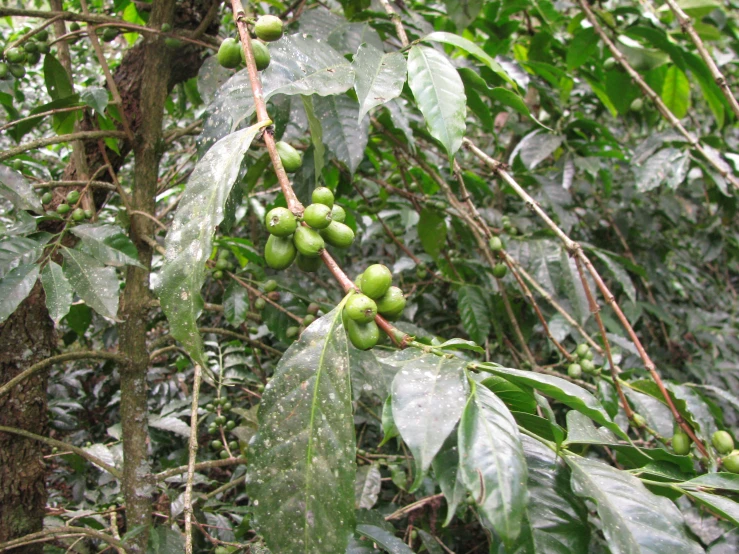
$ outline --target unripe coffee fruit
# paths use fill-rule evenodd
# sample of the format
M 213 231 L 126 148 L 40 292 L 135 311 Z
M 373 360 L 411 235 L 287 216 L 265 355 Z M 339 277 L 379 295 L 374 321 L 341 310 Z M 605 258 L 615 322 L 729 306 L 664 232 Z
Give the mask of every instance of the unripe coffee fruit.
M 344 223 L 346 218 L 346 213 L 343 207 L 335 203 L 332 208 L 332 220 L 340 223 Z
M 286 332 L 286 336 L 288 339 L 292 339 L 297 337 L 299 333 L 299 328 L 294 326 L 292 327 L 287 328 Z
M 332 209 L 323 204 L 314 203 L 307 207 L 303 215 L 303 220 L 311 227 L 315 229 L 324 229 L 330 225 L 332 221 Z
M 83 209 L 81 208 L 76 208 L 72 213 L 71 218 L 75 221 L 80 222 L 78 221 L 83 221 L 85 218 L 85 214 Z
M 569 365 L 567 370 L 568 376 L 574 379 L 579 379 L 582 375 L 582 367 L 578 363 L 574 363 Z
M 273 269 L 280 270 L 285 269 L 291 265 L 295 258 L 297 253 L 296 248 L 291 237 L 281 237 L 274 235 L 270 235 L 265 246 L 265 250 L 264 254 L 267 265 Z
M 732 473 L 739 473 L 739 450 L 734 450 L 730 455 L 723 458 L 722 462 L 724 469 Z
M 51 192 L 47 192 L 42 195 L 41 200 L 43 204 L 48 204 L 52 202 L 53 198 L 53 194 Z
M 69 212 L 71 208 L 68 204 L 63 203 L 58 205 L 56 210 L 58 214 L 63 215 Z
M 223 67 L 231 69 L 238 67 L 241 62 L 240 43 L 230 36 L 229 38 L 224 39 L 219 48 L 217 55 L 217 59 L 220 65 Z
M 102 40 L 105 42 L 112 42 L 117 37 L 119 33 L 118 29 L 112 27 L 108 27 L 104 29 L 102 36 Z
M 630 105 L 630 110 L 634 112 L 641 112 L 643 108 L 643 100 L 640 98 L 635 98 Z
M 712 438 L 712 443 L 714 447 L 720 454 L 724 455 L 728 454 L 734 450 L 734 442 L 730 434 L 725 431 L 720 430 L 713 433 Z
M 502 241 L 499 237 L 495 236 L 492 236 L 489 241 L 489 245 L 492 251 L 497 252 L 501 251 L 503 249 L 503 245 Z
M 334 204 L 334 194 L 329 188 L 325 187 L 319 187 L 313 190 L 312 197 L 312 202 L 317 203 L 324 204 L 332 208 Z
M 595 367 L 594 363 L 590 360 L 586 359 L 581 359 L 579 366 L 580 364 L 582 370 L 587 373 L 594 373 L 595 371 Z
M 286 237 L 293 234 L 296 230 L 298 225 L 295 216 L 286 208 L 280 206 L 269 211 L 265 218 L 265 226 L 270 234 L 280 237 Z
M 506 264 L 502 263 L 497 263 L 493 268 L 493 275 L 497 278 L 499 279 L 504 277 L 505 276 L 507 272 L 507 268 Z
M 393 318 L 399 316 L 403 311 L 406 305 L 406 300 L 401 289 L 392 285 L 376 302 L 378 312 L 383 316 Z
M 299 226 L 293 237 L 293 241 L 299 253 L 307 257 L 315 257 L 319 256 L 320 252 L 325 248 L 325 244 L 324 240 L 318 232 L 308 227 L 303 226 Z
M 79 201 L 80 197 L 80 193 L 78 191 L 74 190 L 69 192 L 66 196 L 66 200 L 68 204 L 73 204 Z
M 263 288 L 264 292 L 269 293 L 276 290 L 278 287 L 278 283 L 273 279 L 269 279 L 263 284 Z
M 687 434 L 680 430 L 679 430 L 674 433 L 672 440 L 672 447 L 675 454 L 682 455 L 687 455 L 690 451 L 691 440 Z
M 300 153 L 288 143 L 280 141 L 275 145 L 285 172 L 293 173 L 299 170 L 302 164 L 302 157 Z
M 603 66 L 605 70 L 611 70 L 616 65 L 616 61 L 613 57 L 606 59 Z
M 279 17 L 271 15 L 264 15 L 257 18 L 254 28 L 254 32 L 258 38 L 266 42 L 270 42 L 278 40 L 283 36 L 283 24 Z
M 379 329 L 376 323 L 372 321 L 362 324 L 355 321 L 347 317 L 344 322 L 345 328 L 351 343 L 359 350 L 366 350 L 370 349 L 376 345 L 379 339 Z
M 579 357 L 583 358 L 587 355 L 590 350 L 590 349 L 589 345 L 585 343 L 581 343 L 576 347 L 575 351 L 575 355 Z
M 343 223 L 332 221 L 326 228 L 321 230 L 320 234 L 329 245 L 340 248 L 345 248 L 350 246 L 354 242 L 355 235 L 352 229 Z
M 366 323 L 374 320 L 378 313 L 378 309 L 375 301 L 363 294 L 353 294 L 347 301 L 344 308 L 346 315 L 353 320 L 359 323 Z
M 251 43 L 257 70 L 262 71 L 268 67 L 271 61 L 271 56 L 268 47 L 262 42 L 254 39 Z M 243 49 L 240 49 L 242 60 L 245 64 Z
M 373 299 L 378 299 L 384 295 L 388 290 L 392 282 L 392 275 L 389 269 L 385 266 L 381 264 L 373 264 L 366 269 L 362 275 L 361 288 L 362 292 Z
M 318 271 L 322 264 L 322 261 L 320 257 L 306 257 L 299 253 L 296 260 L 298 268 L 305 272 L 313 273 Z

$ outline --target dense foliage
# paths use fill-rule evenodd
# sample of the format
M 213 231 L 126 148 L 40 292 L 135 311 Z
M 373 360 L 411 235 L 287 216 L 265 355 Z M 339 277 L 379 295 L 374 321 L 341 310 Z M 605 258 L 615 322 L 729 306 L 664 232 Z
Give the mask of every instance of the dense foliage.
M 404 3 L 374 0 L 272 2 L 241 7 L 241 1 L 35 0 L 34 6 L 0 7 L 0 102 L 4 109 L 0 177 L 0 550 L 21 545 L 19 552 L 190 552 L 357 553 L 721 553 L 739 550 L 739 454 L 732 439 L 739 430 L 739 344 L 736 321 L 739 106 L 734 98 L 739 40 L 735 2 L 714 0 L 620 1 L 489 0 Z M 19 500 L 29 488 L 46 491 L 33 502 Z M 47 420 L 26 415 L 29 397 Z M 46 470 L 35 477 L 23 469 L 28 460 Z

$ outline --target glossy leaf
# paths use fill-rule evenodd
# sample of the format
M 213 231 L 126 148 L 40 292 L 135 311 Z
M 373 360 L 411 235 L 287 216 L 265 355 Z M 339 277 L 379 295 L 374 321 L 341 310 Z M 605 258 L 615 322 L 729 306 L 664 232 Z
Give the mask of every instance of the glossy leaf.
M 408 81 L 419 108 L 423 114 L 432 136 L 440 141 L 451 157 L 460 148 L 465 131 L 466 101 L 463 84 L 455 68 L 444 55 L 431 48 L 423 46 L 412 46 L 408 56 Z
M 610 550 L 617 554 L 637 553 L 666 554 L 684 553 L 689 554 L 704 552 L 702 548 L 690 538 L 685 527 L 682 514 L 670 500 L 652 493 L 635 477 L 597 460 L 568 455 L 564 458 L 572 471 L 572 489 L 578 496 L 590 499 L 595 503 Z
M 43 213 L 43 207 L 33 188 L 27 179 L 20 173 L 13 170 L 9 167 L 5 165 L 0 165 L 0 195 L 8 200 L 17 208 L 21 210 L 29 210 L 38 213 Z
M 686 494 L 700 504 L 734 524 L 739 527 L 739 504 L 733 500 L 726 497 L 699 491 L 686 491 Z
M 447 358 L 424 353 L 419 355 L 400 365 L 392 384 L 392 409 L 393 419 L 404 441 L 414 455 L 416 470 L 415 478 L 411 491 L 419 486 L 433 459 L 449 434 L 453 431 L 465 405 L 466 397 L 466 381 L 464 371 L 465 364 L 463 360 Z
M 383 104 L 397 97 L 401 94 L 406 78 L 406 64 L 405 57 L 399 51 L 386 54 L 369 44 L 362 44 L 357 51 L 352 64 L 355 74 L 354 88 L 357 94 L 360 106 L 358 120 L 361 121 L 364 116 L 370 109 Z
M 512 545 L 519 535 L 527 501 L 527 469 L 517 425 L 504 403 L 488 389 L 471 381 L 471 392 L 459 425 L 458 440 L 462 480 L 483 514 L 506 545 Z
M 490 310 L 482 291 L 479 287 L 467 285 L 458 288 L 457 295 L 458 306 L 462 322 L 465 330 L 473 341 L 480 345 L 484 345 L 489 334 L 491 326 L 490 315 Z
M 41 273 L 41 280 L 46 296 L 46 305 L 52 320 L 58 325 L 60 320 L 68 314 L 73 299 L 71 286 L 63 272 L 61 266 L 50 260 Z
M 381 420 L 383 432 L 383 439 L 378 446 L 382 446 L 393 438 L 398 437 L 400 433 L 393 418 L 392 409 L 392 397 L 388 396 L 384 402 Z
M 323 135 L 323 141 L 333 153 L 339 161 L 344 163 L 353 174 L 364 157 L 364 152 L 369 136 L 369 120 L 366 116 L 360 121 L 358 120 L 359 104 L 354 100 L 345 95 L 325 96 L 327 97 L 314 96 L 313 102 L 316 118 L 320 121 Z
M 457 433 L 453 433 L 448 436 L 441 449 L 435 457 L 432 463 L 434 474 L 445 497 L 447 504 L 447 508 L 446 517 L 443 525 L 447 527 L 454 517 L 458 505 L 465 499 L 467 492 L 462 477 L 462 472 L 459 462 L 459 453 Z
M 63 269 L 64 273 L 75 292 L 91 308 L 101 315 L 115 320 L 117 316 L 119 289 L 119 282 L 114 268 L 104 266 L 96 259 L 81 251 L 62 247 L 62 253 L 64 257 L 64 264 Z
M 127 265 L 134 265 L 138 267 L 143 267 L 138 261 L 138 252 L 135 246 L 121 228 L 114 225 L 104 224 L 80 224 L 71 229 L 72 233 L 82 239 L 81 246 L 86 252 L 104 264 L 119 267 Z
M 30 264 L 36 261 L 43 251 L 43 244 L 36 240 L 24 237 L 5 237 L 0 240 L 0 278 L 12 269 L 20 265 Z
M 663 85 L 661 96 L 663 101 L 670 111 L 679 119 L 684 118 L 687 114 L 690 104 L 690 83 L 685 73 L 676 66 L 673 65 L 668 68 Z
M 314 179 L 313 183 L 315 187 L 319 186 L 319 182 L 322 171 L 325 164 L 325 149 L 323 141 L 323 131 L 321 122 L 316 116 L 312 97 L 308 96 L 301 96 L 308 121 L 311 139 L 313 146 L 313 169 Z M 307 165 L 304 163 L 302 169 Z
M 243 157 L 261 126 L 256 125 L 232 134 L 215 144 L 195 166 L 179 204 L 166 240 L 166 252 L 164 265 L 160 271 L 157 290 L 162 307 L 170 322 L 172 336 L 181 342 L 196 361 L 204 365 L 202 342 L 196 322 L 203 305 L 200 290 L 205 279 L 205 263 L 212 249 L 212 238 L 216 228 L 223 218 L 223 210 L 230 191 L 239 174 L 239 170 Z
M 390 554 L 413 554 L 413 551 L 400 539 L 396 537 L 391 533 L 380 527 L 367 524 L 359 524 L 356 529 L 357 533 L 369 538 L 376 543 L 381 546 L 384 550 Z
M 310 325 L 282 357 L 263 395 L 259 410 L 259 431 L 250 444 L 247 490 L 253 502 L 255 523 L 271 551 L 284 553 L 343 552 L 353 531 L 355 494 L 355 445 L 349 365 L 349 349 L 346 334 L 341 323 L 343 304 Z
M 379 468 L 374 464 L 370 465 L 365 465 L 358 468 L 355 483 L 355 507 L 358 509 L 371 509 L 377 501 L 381 487 L 381 476 Z
M 249 305 L 249 300 L 248 291 L 243 287 L 239 285 L 234 281 L 231 281 L 226 289 L 223 302 L 224 316 L 231 326 L 237 327 L 246 321 Z
M 4 322 L 30 293 L 39 275 L 39 266 L 34 264 L 26 264 L 15 268 L 5 275 L 0 282 L 0 323 Z
M 69 75 L 60 62 L 52 54 L 46 54 L 44 57 L 43 67 L 44 77 L 48 94 L 54 100 L 58 100 L 70 96 L 74 94 L 74 89 L 69 79 Z

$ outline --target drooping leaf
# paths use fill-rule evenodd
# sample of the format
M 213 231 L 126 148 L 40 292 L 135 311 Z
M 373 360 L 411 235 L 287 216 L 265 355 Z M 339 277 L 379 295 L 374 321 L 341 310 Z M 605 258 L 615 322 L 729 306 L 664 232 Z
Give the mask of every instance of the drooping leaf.
M 43 213 L 43 207 L 33 188 L 25 177 L 20 173 L 13 170 L 9 167 L 5 165 L 0 165 L 0 195 L 8 200 L 17 208 L 21 210 L 29 210 L 38 213 Z
M 107 106 L 108 105 L 109 95 L 108 91 L 104 88 L 100 87 L 88 87 L 81 92 L 80 96 L 80 100 L 92 108 L 99 113 L 104 113 Z
M 72 287 L 63 272 L 61 266 L 50 260 L 41 273 L 41 280 L 46 296 L 46 304 L 50 317 L 56 324 L 69 313 L 70 307 L 73 299 L 72 294 Z
M 458 289 L 457 294 L 458 305 L 461 318 L 464 328 L 472 340 L 481 345 L 484 345 L 490 332 L 491 324 L 489 307 L 483 295 L 483 291 L 478 287 L 470 285 L 464 285 Z
M 401 540 L 388 531 L 380 527 L 367 524 L 359 524 L 356 529 L 357 533 L 369 538 L 376 543 L 381 546 L 384 550 L 390 554 L 413 554 L 413 551 Z
M 567 65 L 570 70 L 578 68 L 586 62 L 597 50 L 599 39 L 594 29 L 590 27 L 581 30 L 575 35 L 568 48 L 566 58 Z
M 247 481 L 247 490 L 254 506 L 254 521 L 271 551 L 285 553 L 344 552 L 354 527 L 355 442 L 349 369 L 349 349 L 346 334 L 341 323 L 342 304 L 331 312 L 310 325 L 282 357 L 263 395 L 259 410 L 259 431 L 252 441 Z
M 107 224 L 80 224 L 71 229 L 72 233 L 81 238 L 81 247 L 92 256 L 104 264 L 119 267 L 127 265 L 134 265 L 138 267 L 143 267 L 138 261 L 138 251 L 133 243 L 119 226 Z
M 441 142 L 451 157 L 460 148 L 465 131 L 466 101 L 463 84 L 456 69 L 444 55 L 431 48 L 423 46 L 413 46 L 410 50 L 408 58 L 408 81 L 419 108 L 423 114 L 432 136 Z
M 700 504 L 734 524 L 739 527 L 739 504 L 730 498 L 705 492 L 695 491 L 686 491 L 686 494 Z
M 235 281 L 231 281 L 226 289 L 223 302 L 224 312 L 224 317 L 232 326 L 237 327 L 246 321 L 246 314 L 248 313 L 249 303 L 248 291 L 243 287 L 239 285 Z
M 64 264 L 63 269 L 64 273 L 75 292 L 88 305 L 101 315 L 115 320 L 117 316 L 119 291 L 119 282 L 114 268 L 104 266 L 96 259 L 81 251 L 62 247 L 62 253 L 64 257 Z
M 302 96 L 303 103 L 309 126 L 311 139 L 313 147 L 313 183 L 314 187 L 318 187 L 320 178 L 325 162 L 325 149 L 323 141 L 323 131 L 321 122 L 316 116 L 312 97 L 308 96 Z M 304 160 L 301 170 L 307 167 Z M 306 156 L 308 155 L 309 151 L 307 151 Z
M 27 264 L 16 267 L 4 276 L 0 282 L 0 323 L 4 322 L 30 293 L 39 275 L 39 266 L 34 264 Z
M 371 509 L 377 501 L 381 487 L 381 476 L 379 468 L 374 464 L 358 467 L 355 484 L 355 507 L 358 509 Z
M 0 278 L 8 272 L 19 265 L 31 264 L 37 260 L 43 251 L 43 243 L 26 237 L 15 236 L 17 237 L 5 237 L 0 240 Z
M 323 135 L 323 141 L 338 159 L 346 165 L 353 174 L 364 157 L 364 152 L 369 136 L 369 120 L 366 116 L 360 121 L 358 120 L 359 104 L 354 100 L 345 95 L 324 96 L 314 96 L 313 102 L 316 118 L 320 121 Z
M 404 441 L 410 449 L 414 456 L 416 467 L 415 479 L 411 490 L 415 490 L 421 483 L 433 459 L 456 424 L 464 408 L 466 397 L 466 387 L 464 370 L 465 364 L 463 360 L 447 358 L 430 354 L 420 354 L 400 365 L 392 384 L 392 407 L 393 419 Z
M 690 83 L 687 77 L 683 71 L 675 65 L 671 65 L 667 71 L 663 85 L 661 96 L 663 101 L 670 111 L 679 119 L 684 118 L 687 114 L 690 104 Z
M 58 100 L 70 96 L 75 93 L 68 74 L 60 62 L 52 54 L 46 54 L 44 57 L 43 67 L 44 75 L 47 91 L 52 100 Z
M 200 289 L 205 279 L 205 263 L 211 251 L 213 233 L 222 219 L 226 200 L 237 177 L 243 157 L 261 126 L 256 125 L 227 136 L 214 145 L 196 165 L 191 175 L 166 239 L 166 251 L 165 261 L 159 275 L 160 279 L 157 291 L 164 311 L 168 318 L 172 335 L 181 342 L 196 361 L 204 365 L 202 341 L 197 329 L 196 321 L 202 308 Z
M 455 514 L 457 507 L 464 499 L 467 493 L 466 489 L 463 483 L 461 469 L 459 463 L 459 454 L 457 433 L 451 433 L 447 438 L 439 452 L 434 458 L 432 464 L 434 474 L 444 495 L 447 502 L 447 508 L 446 517 L 443 525 L 448 526 Z
M 570 454 L 564 457 L 572 472 L 572 489 L 578 496 L 592 500 L 596 505 L 610 552 L 624 553 L 674 554 L 678 552 L 688 554 L 702 553 L 703 549 L 690 538 L 685 527 L 682 514 L 670 500 L 652 493 L 635 477 L 599 461 Z
M 471 392 L 459 425 L 458 438 L 461 474 L 463 482 L 475 500 L 480 510 L 506 545 L 512 545 L 519 535 L 527 501 L 527 469 L 517 425 L 504 403 L 485 387 L 480 386 L 471 380 Z
M 540 163 L 550 156 L 562 143 L 564 139 L 564 136 L 547 133 L 540 130 L 535 130 L 522 139 L 511 154 L 510 158 L 511 163 L 518 154 L 522 162 L 527 169 L 533 169 Z
M 383 405 L 382 417 L 383 439 L 379 446 L 382 446 L 392 439 L 400 435 L 400 433 L 394 421 L 392 411 L 392 397 L 388 396 L 384 402 Z
M 357 51 L 352 64 L 355 74 L 354 88 L 357 94 L 360 106 L 358 120 L 361 121 L 365 114 L 371 109 L 387 102 L 399 96 L 405 83 L 407 70 L 405 58 L 399 51 L 386 54 L 369 44 L 362 44 Z
M 447 231 L 445 218 L 435 210 L 425 208 L 421 211 L 418 226 L 418 233 L 420 240 L 425 252 L 434 258 L 438 257 L 442 248 L 446 242 Z

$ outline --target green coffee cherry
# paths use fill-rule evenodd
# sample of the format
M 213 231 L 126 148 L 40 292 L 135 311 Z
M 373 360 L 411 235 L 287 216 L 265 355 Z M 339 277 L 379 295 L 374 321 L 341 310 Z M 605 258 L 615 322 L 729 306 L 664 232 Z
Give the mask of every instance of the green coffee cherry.
M 95 214 L 94 214 L 93 210 L 89 209 L 85 209 L 84 212 L 86 220 L 87 219 L 91 219 L 93 218 Z
M 71 32 L 75 32 L 80 30 L 80 26 L 79 23 L 75 22 L 72 22 L 69 27 L 69 28 Z
M 392 318 L 399 317 L 402 313 L 406 305 L 406 299 L 401 289 L 392 285 L 386 292 L 386 293 L 376 300 L 377 309 L 380 314 L 386 317 Z
M 646 419 L 638 413 L 634 413 L 632 417 L 632 420 L 635 427 L 641 428 L 646 427 L 647 423 Z
M 74 190 L 69 192 L 66 196 L 66 202 L 70 204 L 74 204 L 78 202 L 80 198 L 80 194 L 78 191 Z
M 739 450 L 734 450 L 731 454 L 723 458 L 722 462 L 724 469 L 732 473 L 739 473 Z
M 230 36 L 229 38 L 224 39 L 219 48 L 217 55 L 217 60 L 221 66 L 230 69 L 238 67 L 241 62 L 240 43 Z
M 278 288 L 278 284 L 274 279 L 270 279 L 263 284 L 263 288 L 264 292 L 269 293 L 274 291 Z
M 299 170 L 302 165 L 302 157 L 300 153 L 288 143 L 279 140 L 275 145 L 284 169 L 289 173 L 293 173 Z
M 293 240 L 295 247 L 301 254 L 307 257 L 315 257 L 319 256 L 320 252 L 325 248 L 325 244 L 324 240 L 318 232 L 308 227 L 303 226 L 299 226 L 294 235 Z
M 606 59 L 602 67 L 606 70 L 611 70 L 616 64 L 616 62 L 615 58 L 611 57 L 607 59 Z
M 161 31 L 165 33 L 167 33 L 171 31 L 172 29 L 172 27 L 170 23 L 163 23 L 161 26 Z
M 53 194 L 51 192 L 47 192 L 42 195 L 41 200 L 42 204 L 48 204 L 52 202 L 53 198 Z
M 35 41 L 31 40 L 28 40 L 27 42 L 23 44 L 23 48 L 26 53 L 28 54 L 37 53 L 38 51 L 38 45 Z
M 46 42 L 47 41 L 49 37 L 49 33 L 46 29 L 42 29 L 36 33 L 35 37 L 38 41 L 42 42 Z
M 17 79 L 22 79 L 26 74 L 26 70 L 24 66 L 16 64 L 11 64 L 9 67 L 10 74 Z
M 316 315 L 308 314 L 303 318 L 303 325 L 307 327 L 308 326 L 315 321 L 316 317 L 314 316 Z
M 50 45 L 45 42 L 42 42 L 38 43 L 38 53 L 41 54 L 48 54 L 50 51 Z
M 221 280 L 222 279 L 224 275 L 222 271 L 220 270 L 215 270 L 212 275 L 214 279 L 219 280 Z
M 251 44 L 257 70 L 262 71 L 268 67 L 271 61 L 270 53 L 268 47 L 263 42 L 256 40 L 252 40 Z M 242 61 L 245 63 L 243 48 L 241 50 Z
M 36 65 L 40 60 L 41 59 L 41 55 L 37 50 L 36 52 L 30 53 L 27 54 L 26 64 L 30 66 Z
M 230 267 L 230 263 L 227 259 L 223 258 L 221 258 L 217 260 L 215 267 L 218 270 L 222 270 L 220 271 L 226 270 Z
M 308 306 L 306 310 L 308 314 L 316 315 L 319 311 L 320 310 L 320 306 L 316 303 L 311 302 Z
M 672 447 L 675 454 L 680 455 L 687 455 L 690 451 L 691 441 L 688 435 L 682 431 L 678 429 L 674 434 L 672 438 Z
M 0 80 L 2 80 L 6 79 L 9 73 L 9 68 L 8 64 L 4 62 L 0 62 Z
M 274 235 L 270 235 L 265 246 L 264 256 L 267 264 L 271 269 L 281 270 L 285 269 L 291 265 L 295 259 L 297 252 L 296 248 L 291 237 L 281 237 Z
M 258 38 L 266 42 L 278 41 L 283 36 L 283 24 L 279 17 L 271 15 L 265 15 L 258 17 L 254 27 L 254 32 Z
M 227 430 L 232 430 L 236 427 L 236 423 L 232 420 L 228 420 L 230 421 L 227 421 L 225 426 Z
M 68 204 L 63 203 L 58 205 L 56 210 L 58 214 L 63 215 L 69 212 L 71 208 Z
M 178 39 L 171 37 L 165 37 L 164 42 L 165 46 L 171 49 L 175 49 L 180 47 L 182 45 L 182 41 Z
M 258 297 L 255 301 L 254 305 L 255 309 L 262 311 L 266 306 L 266 302 L 264 298 Z
M 343 207 L 335 203 L 332 208 L 332 220 L 340 223 L 344 223 L 346 218 L 346 213 Z
M 225 450 L 223 450 L 219 453 L 219 457 L 224 460 L 229 458 L 229 455 L 227 451 Z
M 375 301 L 363 294 L 353 294 L 347 301 L 344 308 L 347 317 L 359 323 L 366 323 L 374 320 L 378 313 L 378 309 Z
M 594 363 L 586 358 L 581 360 L 579 365 L 580 365 L 582 370 L 586 373 L 590 374 L 594 373 L 596 369 Z
M 490 249 L 494 252 L 498 252 L 502 250 L 503 249 L 503 245 L 502 241 L 499 237 L 495 236 L 492 236 L 489 241 L 489 245 Z
M 72 220 L 76 221 L 77 222 L 83 221 L 85 218 L 85 214 L 83 209 L 82 208 L 78 208 L 73 211 L 71 216 Z
M 212 435 L 216 435 L 219 434 L 219 430 L 217 426 L 213 425 L 212 425 L 208 427 L 208 433 Z
M 589 345 L 585 343 L 581 343 L 576 347 L 575 351 L 575 355 L 581 358 L 585 358 L 588 353 L 590 349 Z
M 332 221 L 332 209 L 323 204 L 314 203 L 308 206 L 303 215 L 303 220 L 311 227 L 315 229 L 324 229 L 330 225 Z
M 219 440 L 213 440 L 210 444 L 211 448 L 214 450 L 221 450 L 223 447 L 223 443 Z
M 329 245 L 339 248 L 347 248 L 354 242 L 355 235 L 352 229 L 343 223 L 335 221 L 332 221 L 326 228 L 320 231 L 320 234 Z
M 119 30 L 112 27 L 108 27 L 104 29 L 102 36 L 102 40 L 105 42 L 111 42 L 116 39 L 119 34 Z
M 312 202 L 317 203 L 324 204 L 332 208 L 334 204 L 334 194 L 329 188 L 325 187 L 319 187 L 313 190 L 312 197 Z
M 293 339 L 297 337 L 299 333 L 299 328 L 294 326 L 287 328 L 286 333 L 286 337 L 289 339 Z
M 16 171 L 22 171 L 24 165 L 23 161 L 19 159 L 16 159 L 11 162 L 11 167 Z
M 8 50 L 5 54 L 5 58 L 12 64 L 16 64 L 23 63 L 26 59 L 26 52 L 20 48 L 15 47 Z
M 714 447 L 719 453 L 723 455 L 727 455 L 734 450 L 734 443 L 733 439 L 729 433 L 722 430 L 720 430 L 713 433 L 712 438 L 712 443 Z
M 228 411 L 232 409 L 232 403 L 228 401 L 224 401 L 223 403 L 222 401 L 222 407 L 224 411 Z
M 359 350 L 366 350 L 370 349 L 376 345 L 379 339 L 379 329 L 376 323 L 372 321 L 363 324 L 355 321 L 348 317 L 344 318 L 344 325 L 351 343 Z
M 238 451 L 239 449 L 239 445 L 237 441 L 230 441 L 228 445 L 230 450 L 233 452 L 234 451 Z
M 635 98 L 630 105 L 630 110 L 634 112 L 641 112 L 643 108 L 643 102 L 642 98 Z
M 574 379 L 579 379 L 582 375 L 582 369 L 581 364 L 573 363 L 568 366 L 567 370 L 568 376 Z
M 389 269 L 385 266 L 381 264 L 373 264 L 366 269 L 362 276 L 361 289 L 363 293 L 373 299 L 378 299 L 384 295 L 388 290 L 392 282 L 392 275 Z
M 296 260 L 297 265 L 300 270 L 310 273 L 314 273 L 318 271 L 322 264 L 322 261 L 320 257 L 308 257 L 298 254 Z
M 357 275 L 357 276 L 354 281 L 355 286 L 361 290 L 361 285 L 363 274 L 362 272 L 361 274 Z
M 265 226 L 270 234 L 280 237 L 286 237 L 293 234 L 296 230 L 298 225 L 295 216 L 286 208 L 280 206 L 269 211 L 265 218 Z
M 507 265 L 504 263 L 497 263 L 493 268 L 493 276 L 499 279 L 504 278 L 507 273 Z

